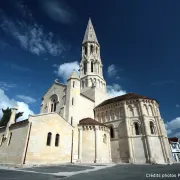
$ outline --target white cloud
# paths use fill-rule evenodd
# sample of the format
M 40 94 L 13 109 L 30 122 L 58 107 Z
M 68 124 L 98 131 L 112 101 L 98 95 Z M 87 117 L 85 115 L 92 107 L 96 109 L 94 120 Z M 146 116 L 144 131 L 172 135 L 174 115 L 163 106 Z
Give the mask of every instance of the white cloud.
M 19 118 L 18 121 L 23 120 L 28 118 L 29 114 L 34 114 L 32 110 L 31 111 L 29 107 L 26 103 L 22 102 L 13 100 L 15 99 L 10 99 L 4 92 L 1 88 L 0 91 L 0 101 L 1 99 L 0 104 L 0 118 L 2 117 L 3 113 L 2 114 L 2 109 L 6 109 L 7 107 L 12 108 L 16 103 L 18 106 L 18 112 L 24 112 L 22 117 Z
M 33 19 L 29 20 L 33 22 L 29 23 L 26 23 L 29 21 L 24 21 L 23 19 L 19 21 L 14 21 L 10 18 L 3 12 L 1 10 L 0 24 L 0 28 L 6 33 L 10 35 L 19 42 L 20 46 L 24 49 L 36 55 L 47 54 L 47 53 L 51 55 L 56 56 L 60 55 L 65 49 L 60 40 L 55 40 L 57 39 L 52 32 L 45 32 L 44 28 L 36 23 Z
M 176 136 L 180 137 L 180 133 L 175 132 L 179 129 L 180 129 L 180 117 L 178 117 L 174 119 L 169 122 L 168 121 L 165 125 L 166 131 L 167 129 L 167 134 L 173 136 L 175 136 L 178 137 Z
M 108 94 L 112 97 L 120 96 L 126 94 L 126 91 L 124 90 L 122 90 L 121 86 L 117 84 L 113 84 L 111 87 L 111 85 L 107 85 L 107 90 Z
M 180 108 L 180 105 L 178 104 L 176 104 L 176 108 Z
M 41 6 L 46 14 L 54 21 L 59 22 L 66 24 L 71 24 L 75 19 L 75 15 L 72 11 L 72 10 L 66 3 L 61 1 L 62 2 L 60 2 L 56 0 L 41 0 Z
M 113 64 L 109 66 L 108 67 L 108 75 L 111 76 L 115 76 L 116 75 L 118 71 L 115 65 Z
M 28 104 L 36 102 L 37 101 L 33 98 L 29 96 L 21 95 L 17 95 L 16 98 L 22 100 L 26 103 Z
M 167 130 L 167 133 L 168 135 L 173 133 L 172 130 Z
M 4 90 L 9 90 L 11 88 L 15 88 L 16 86 L 16 84 L 4 82 L 2 81 L 0 81 L 0 88 Z
M 174 134 L 173 137 L 175 137 L 180 138 L 180 132 L 178 132 Z
M 117 67 L 113 64 L 110 65 L 109 65 L 107 70 L 109 78 L 110 77 L 112 77 L 116 76 L 116 79 L 120 79 L 119 75 L 118 77 L 118 72 L 124 70 Z
M 22 117 L 18 118 L 18 121 L 26 119 L 28 119 L 29 115 L 33 115 L 35 113 L 31 110 L 30 109 L 28 105 L 29 104 L 25 104 L 27 103 L 17 101 L 18 111 L 19 112 L 24 112 Z
M 176 118 L 171 121 L 166 123 L 165 125 L 167 130 L 170 130 L 168 129 L 173 130 L 180 128 L 180 117 L 178 117 Z
M 56 68 L 59 68 L 55 71 L 54 71 L 58 76 L 62 78 L 65 83 L 66 81 L 70 76 L 74 69 L 75 69 L 77 73 L 79 69 L 79 65 L 77 61 L 75 61 L 73 62 L 65 63 L 60 65 Z

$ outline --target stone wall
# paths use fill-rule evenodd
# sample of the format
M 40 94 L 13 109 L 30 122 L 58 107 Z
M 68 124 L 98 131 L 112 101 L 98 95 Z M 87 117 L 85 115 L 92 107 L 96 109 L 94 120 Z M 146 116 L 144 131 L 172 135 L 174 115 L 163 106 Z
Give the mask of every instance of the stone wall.
M 5 128 L 0 128 L 0 164 L 23 164 L 25 154 L 27 139 L 28 138 L 29 126 L 30 125 L 28 121 L 24 121 L 26 122 L 20 122 L 16 124 L 11 125 L 10 129 L 9 130 L 9 134 L 8 138 L 4 141 L 2 143 L 2 137 L 4 133 L 5 135 Z M 10 138 L 10 134 L 12 133 L 11 140 Z
M 60 163 L 71 162 L 72 137 L 72 133 L 73 127 L 56 113 L 51 113 L 49 114 L 43 114 L 32 116 L 30 116 L 29 121 L 32 122 L 31 130 L 30 134 L 29 143 L 26 156 L 26 164 L 41 164 L 56 163 Z M 52 134 L 51 145 L 47 147 L 47 136 L 50 131 Z M 55 140 L 56 134 L 59 134 L 59 144 L 56 148 L 55 144 Z
M 111 162 L 111 154 L 110 143 L 110 139 L 109 132 L 110 134 L 109 128 L 104 126 L 100 126 L 96 125 L 97 126 L 89 125 L 87 126 L 82 126 L 82 138 L 81 142 L 82 144 L 82 153 L 80 156 L 81 162 L 86 163 L 107 163 Z

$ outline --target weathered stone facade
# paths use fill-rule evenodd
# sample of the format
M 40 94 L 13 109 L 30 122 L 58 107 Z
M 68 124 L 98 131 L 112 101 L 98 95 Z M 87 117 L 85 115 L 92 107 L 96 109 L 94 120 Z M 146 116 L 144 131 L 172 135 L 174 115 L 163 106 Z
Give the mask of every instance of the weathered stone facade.
M 159 112 L 159 105 L 155 100 L 151 99 L 131 93 L 124 95 L 124 101 L 122 97 L 119 101 L 113 102 L 111 98 L 112 103 L 100 104 L 95 109 L 95 119 L 100 122 L 104 124 L 112 127 L 113 132 L 114 136 L 111 138 L 111 142 L 112 160 L 115 162 L 145 163 L 170 163 L 172 160 L 167 139 L 167 134 L 165 128 L 164 123 Z
M 74 70 L 72 74 L 68 79 L 66 85 L 60 83 L 56 80 L 45 94 L 42 99 L 40 114 L 36 115 L 30 115 L 28 119 L 24 121 L 15 123 L 15 115 L 18 107 L 13 108 L 11 118 L 7 126 L 0 128 L 0 163 L 27 164 L 41 164 L 74 162 L 81 163 L 108 163 L 112 162 L 147 163 L 172 163 L 172 157 L 167 138 L 165 127 L 159 111 L 159 105 L 156 100 L 136 94 L 131 93 L 113 98 L 110 98 L 106 91 L 106 82 L 103 77 L 103 67 L 100 55 L 100 48 L 91 20 L 89 20 L 82 46 L 82 56 L 80 64 L 80 76 Z

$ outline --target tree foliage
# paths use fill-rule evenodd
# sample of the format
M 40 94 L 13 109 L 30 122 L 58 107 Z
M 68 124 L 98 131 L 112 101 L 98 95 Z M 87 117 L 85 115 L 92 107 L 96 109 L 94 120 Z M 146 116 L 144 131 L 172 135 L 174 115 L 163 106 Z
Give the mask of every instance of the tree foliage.
M 10 108 L 8 106 L 8 108 L 4 110 L 5 109 L 2 109 L 3 115 L 0 122 L 0 127 L 4 126 L 8 126 L 7 125 L 10 119 L 11 115 L 11 113 L 12 113 Z M 23 112 L 18 112 L 15 117 L 15 123 L 17 119 L 23 115 Z

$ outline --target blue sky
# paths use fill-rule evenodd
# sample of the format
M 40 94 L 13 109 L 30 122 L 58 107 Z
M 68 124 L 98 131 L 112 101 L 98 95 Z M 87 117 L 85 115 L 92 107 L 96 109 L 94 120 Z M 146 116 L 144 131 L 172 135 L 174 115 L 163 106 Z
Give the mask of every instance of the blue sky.
M 57 77 L 62 84 L 66 78 L 74 67 L 78 68 L 78 64 L 80 60 L 81 45 L 89 17 L 90 16 L 95 29 L 98 40 L 101 46 L 101 56 L 104 67 L 103 71 L 108 87 L 108 92 L 115 96 L 125 93 L 132 92 L 157 99 L 160 104 L 160 110 L 162 117 L 166 123 L 169 136 L 180 135 L 180 97 L 178 92 L 180 92 L 180 45 L 180 1 L 157 0 L 125 0 L 101 1 L 93 0 L 89 1 L 79 0 L 23 0 L 7 0 L 0 2 L 0 108 L 4 108 L 12 105 L 17 102 L 21 110 L 24 109 L 26 117 L 29 113 L 39 113 L 41 98 Z

